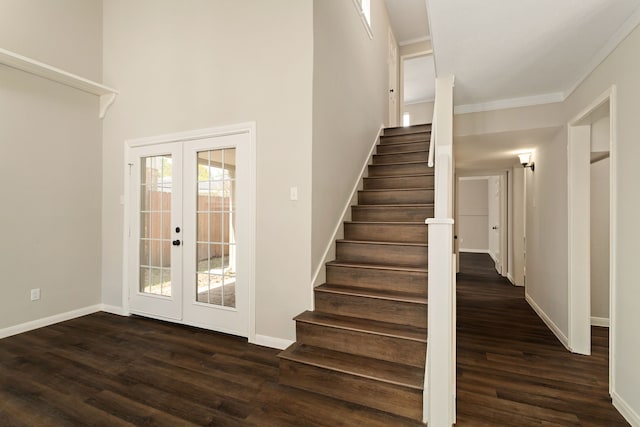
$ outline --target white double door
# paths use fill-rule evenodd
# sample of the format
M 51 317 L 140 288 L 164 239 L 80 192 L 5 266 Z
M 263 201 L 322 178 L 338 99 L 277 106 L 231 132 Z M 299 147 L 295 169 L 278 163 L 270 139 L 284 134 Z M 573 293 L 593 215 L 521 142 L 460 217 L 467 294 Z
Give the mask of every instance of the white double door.
M 250 210 L 251 202 L 248 133 L 128 147 L 129 177 L 129 212 L 128 265 L 129 307 L 130 313 L 177 322 L 248 337 L 249 315 L 249 281 L 251 276 L 250 253 L 252 243 Z

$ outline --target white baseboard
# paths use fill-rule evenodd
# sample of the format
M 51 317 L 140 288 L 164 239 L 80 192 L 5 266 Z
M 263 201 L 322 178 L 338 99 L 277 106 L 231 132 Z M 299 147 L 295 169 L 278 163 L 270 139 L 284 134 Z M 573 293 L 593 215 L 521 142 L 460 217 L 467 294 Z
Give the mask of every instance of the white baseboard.
M 469 253 L 490 254 L 489 250 L 479 249 L 471 249 L 459 248 L 459 252 L 462 253 Z
M 295 341 L 280 338 L 262 335 L 256 334 L 255 339 L 252 343 L 258 345 L 278 349 L 283 350 L 290 346 Z
M 525 298 L 528 303 L 541 319 L 554 334 L 567 350 L 571 351 L 568 343 L 568 339 L 560 329 L 538 305 L 530 296 L 529 294 L 525 292 Z
M 61 322 L 101 311 L 102 311 L 102 305 L 100 304 L 86 307 L 35 320 L 12 326 L 6 328 L 0 329 L 0 339 L 48 326 Z
M 636 427 L 640 427 L 640 415 L 635 411 L 615 392 L 611 392 L 612 402 L 614 406 L 620 413 L 632 426 Z
M 515 280 L 512 276 L 511 273 L 508 272 L 505 277 L 509 280 L 511 284 L 515 286 L 516 284 L 515 285 Z
M 594 317 L 592 315 L 591 320 L 591 326 L 607 327 L 607 329 L 610 325 L 610 319 L 608 318 Z
M 374 139 L 369 152 L 363 163 L 360 173 L 357 178 L 351 193 L 346 201 L 342 212 L 337 222 L 330 239 L 329 239 L 321 260 L 316 267 L 311 280 L 310 303 L 309 308 L 314 310 L 313 288 L 321 284 L 324 279 L 323 273 L 325 264 L 335 258 L 335 241 L 342 237 L 343 229 L 343 224 L 347 217 L 350 213 L 350 209 L 357 197 L 358 190 L 367 171 L 367 167 L 370 163 L 375 149 L 384 129 L 384 125 L 381 125 L 375 138 Z
M 117 315 L 122 316 L 129 316 L 129 313 L 124 310 L 125 309 L 121 307 L 104 304 L 102 304 L 101 307 L 101 311 L 108 313 Z

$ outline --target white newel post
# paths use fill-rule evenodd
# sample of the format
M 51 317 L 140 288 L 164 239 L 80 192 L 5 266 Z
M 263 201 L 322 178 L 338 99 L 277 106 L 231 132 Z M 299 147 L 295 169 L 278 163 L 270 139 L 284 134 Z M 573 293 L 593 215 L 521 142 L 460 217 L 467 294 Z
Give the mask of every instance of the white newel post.
M 456 306 L 455 265 L 453 245 L 453 202 L 454 198 L 453 129 L 453 95 L 454 75 L 436 78 L 436 96 L 433 125 L 438 130 L 435 139 L 435 201 L 434 218 L 427 219 L 428 231 L 428 341 L 423 408 L 423 421 L 428 423 L 430 427 L 441 427 L 450 426 L 455 423 L 456 377 Z

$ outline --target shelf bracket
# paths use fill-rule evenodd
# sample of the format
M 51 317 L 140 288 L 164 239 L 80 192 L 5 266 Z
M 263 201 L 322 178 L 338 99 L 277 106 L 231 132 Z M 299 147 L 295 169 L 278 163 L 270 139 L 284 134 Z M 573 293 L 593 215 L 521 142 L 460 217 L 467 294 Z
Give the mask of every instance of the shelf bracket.
M 107 111 L 112 104 L 115 100 L 117 93 L 109 93 L 101 95 L 100 96 L 100 107 L 99 116 L 102 120 L 105 116 Z

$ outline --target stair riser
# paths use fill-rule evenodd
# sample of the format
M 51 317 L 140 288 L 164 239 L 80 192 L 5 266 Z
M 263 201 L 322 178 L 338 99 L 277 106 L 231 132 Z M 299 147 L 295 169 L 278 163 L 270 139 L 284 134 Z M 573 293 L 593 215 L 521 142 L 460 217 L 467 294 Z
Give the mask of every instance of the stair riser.
M 434 211 L 433 207 L 398 207 L 354 206 L 352 209 L 352 221 L 373 221 L 422 222 L 426 219 L 434 216 Z
M 377 154 L 388 154 L 405 152 L 427 150 L 429 149 L 429 142 L 419 142 L 417 143 L 406 143 L 402 144 L 382 145 L 378 145 L 376 150 Z
M 434 202 L 434 190 L 403 190 L 399 191 L 395 190 L 384 190 L 380 191 L 358 191 L 358 203 L 361 205 L 375 205 L 414 204 L 429 204 Z
M 425 367 L 426 343 L 410 340 L 336 328 L 302 322 L 297 322 L 296 334 L 297 342 L 351 354 L 375 358 L 417 367 Z
M 398 163 L 405 162 L 428 161 L 428 152 L 424 151 L 420 152 L 397 153 L 391 154 L 377 154 L 373 156 L 373 164 L 381 164 Z
M 427 234 L 428 228 L 426 224 L 370 224 L 346 223 L 344 230 L 345 239 L 352 240 L 413 243 L 427 243 Z
M 434 184 L 434 175 L 422 175 L 424 176 L 402 177 L 392 177 L 370 178 L 365 178 L 363 182 L 363 187 L 365 190 L 378 189 L 391 189 L 414 188 L 433 188 Z
M 327 283 L 380 290 L 386 290 L 415 293 L 427 298 L 428 272 L 412 272 L 397 270 L 385 270 L 342 266 L 336 265 L 327 265 L 326 269 Z
M 283 384 L 377 409 L 416 420 L 422 420 L 422 391 L 350 375 L 296 362 L 281 359 L 280 366 L 280 383 Z
M 418 125 L 407 127 L 388 128 L 384 130 L 384 135 L 387 136 L 402 135 L 423 132 L 427 132 L 431 130 L 431 124 L 424 124 L 422 125 Z
M 423 304 L 357 296 L 324 292 L 315 290 L 315 309 L 321 312 L 340 315 L 349 316 L 398 324 L 407 325 L 423 328 L 427 328 L 427 307 Z
M 424 133 L 409 134 L 403 135 L 381 136 L 380 139 L 380 144 L 386 145 L 387 144 L 391 144 L 407 142 L 429 142 L 430 138 L 430 132 L 422 132 Z
M 414 174 L 433 173 L 433 168 L 429 168 L 426 163 L 405 164 L 385 165 L 368 165 L 369 177 L 386 176 L 392 176 Z
M 428 248 L 424 246 L 383 245 L 365 243 L 337 242 L 336 249 L 336 258 L 341 261 L 347 262 L 373 264 L 426 268 L 428 260 Z

